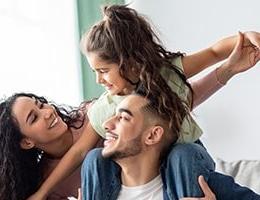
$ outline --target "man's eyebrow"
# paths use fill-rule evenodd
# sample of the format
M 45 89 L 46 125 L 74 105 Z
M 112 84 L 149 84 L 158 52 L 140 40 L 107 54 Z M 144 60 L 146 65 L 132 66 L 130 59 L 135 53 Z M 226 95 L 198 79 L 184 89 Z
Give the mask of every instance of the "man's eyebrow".
M 130 110 L 122 108 L 119 108 L 118 111 L 120 113 L 124 112 L 130 115 L 131 116 L 133 116 L 133 114 Z
M 27 116 L 26 120 L 26 124 L 27 123 L 29 119 L 33 112 L 33 110 L 31 110 Z M 34 102 L 37 107 L 38 102 L 37 98 L 36 100 L 35 98 L 35 102 Z

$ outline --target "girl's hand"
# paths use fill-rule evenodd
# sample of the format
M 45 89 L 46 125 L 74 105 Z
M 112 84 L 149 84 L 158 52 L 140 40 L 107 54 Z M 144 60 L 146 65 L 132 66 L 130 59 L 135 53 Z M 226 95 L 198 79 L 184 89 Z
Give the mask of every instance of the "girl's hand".
M 243 72 L 253 67 L 260 59 L 260 50 L 258 47 L 250 45 L 248 46 L 243 46 L 244 42 L 244 36 L 243 34 L 239 32 L 239 35 L 238 40 L 232 52 L 228 58 L 217 70 L 217 76 L 219 81 L 223 84 L 224 84 L 232 77 L 236 74 Z
M 182 200 L 216 200 L 215 194 L 212 192 L 207 183 L 204 179 L 203 176 L 199 176 L 198 181 L 203 192 L 205 196 L 200 198 L 192 198 L 190 197 L 180 199 Z
M 245 40 L 243 46 L 247 46 L 250 45 L 255 47 L 259 49 L 258 50 L 260 49 L 260 33 L 252 31 L 249 31 L 244 33 L 245 37 Z
M 233 69 L 234 72 L 239 73 L 247 70 L 254 66 L 260 59 L 260 50 L 258 47 L 254 46 L 243 46 L 244 40 L 244 36 L 240 31 L 239 34 L 238 40 L 232 52 L 228 58 L 226 62 L 226 65 Z M 259 44 L 260 42 L 260 37 L 259 39 Z

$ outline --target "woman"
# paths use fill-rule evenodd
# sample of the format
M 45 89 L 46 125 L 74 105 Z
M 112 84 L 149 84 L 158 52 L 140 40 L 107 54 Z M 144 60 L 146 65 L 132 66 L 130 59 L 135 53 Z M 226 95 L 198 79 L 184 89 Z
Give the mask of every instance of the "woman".
M 21 200 L 25 199 L 37 190 L 39 186 L 57 164 L 60 159 L 79 138 L 88 120 L 85 114 L 90 104 L 89 102 L 82 103 L 79 108 L 74 109 L 70 108 L 57 107 L 53 104 L 49 104 L 47 100 L 34 94 L 24 93 L 17 93 L 8 98 L 0 104 L 0 159 L 0 200 Z M 50 200 L 61 199 L 67 199 L 68 196 L 77 196 L 77 191 L 80 186 L 80 169 L 78 168 L 74 173 L 65 180 L 57 187 L 54 188 L 49 198 Z

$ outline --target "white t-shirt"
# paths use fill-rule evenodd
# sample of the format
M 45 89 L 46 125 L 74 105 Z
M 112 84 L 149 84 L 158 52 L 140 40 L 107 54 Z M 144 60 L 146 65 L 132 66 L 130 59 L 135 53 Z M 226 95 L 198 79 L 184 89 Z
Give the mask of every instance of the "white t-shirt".
M 163 185 L 161 175 L 158 175 L 158 176 L 149 182 L 143 185 L 133 187 L 129 187 L 122 185 L 122 187 L 120 193 L 118 197 L 118 200 L 162 200 L 163 198 Z

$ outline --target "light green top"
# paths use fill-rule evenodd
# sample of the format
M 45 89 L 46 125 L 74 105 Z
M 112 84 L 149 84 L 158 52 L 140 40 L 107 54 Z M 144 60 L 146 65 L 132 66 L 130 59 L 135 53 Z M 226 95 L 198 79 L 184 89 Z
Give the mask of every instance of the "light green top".
M 88 111 L 89 120 L 91 124 L 94 129 L 101 137 L 105 137 L 105 130 L 102 126 L 103 122 L 104 122 L 109 118 L 115 114 L 116 107 L 126 96 L 111 95 L 107 92 L 105 92 L 93 104 Z M 186 102 L 189 102 L 188 98 L 190 90 L 184 82 L 180 78 L 175 71 L 165 67 L 161 69 L 161 74 L 167 82 L 171 88 L 180 98 Z M 186 143 L 193 142 L 199 139 L 202 133 L 202 131 L 198 125 L 190 115 L 187 115 L 182 122 L 182 126 L 180 132 L 180 136 L 177 142 L 180 143 Z M 183 68 L 182 64 L 181 57 L 177 57 L 179 58 L 174 59 L 172 63 L 176 66 L 183 72 Z

